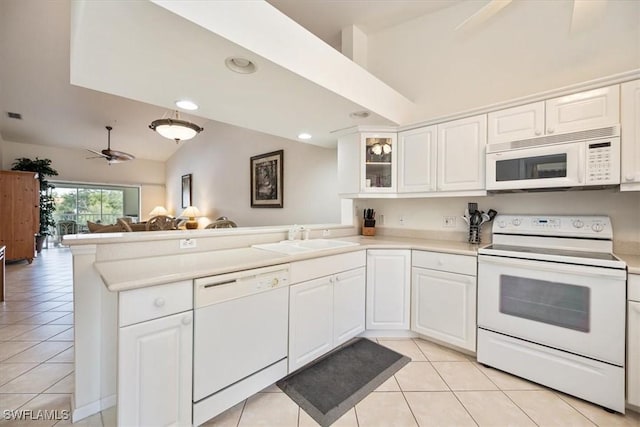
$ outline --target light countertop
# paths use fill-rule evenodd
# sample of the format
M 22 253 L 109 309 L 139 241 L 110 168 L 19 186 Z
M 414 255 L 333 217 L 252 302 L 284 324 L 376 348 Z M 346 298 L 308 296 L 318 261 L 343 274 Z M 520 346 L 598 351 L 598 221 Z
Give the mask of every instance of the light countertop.
M 627 264 L 628 274 L 640 274 L 640 255 L 626 254 L 622 254 L 616 253 L 616 257 L 617 256 Z
M 414 249 L 463 255 L 476 256 L 478 246 L 461 242 L 408 238 L 351 236 L 338 239 L 357 243 L 361 245 L 305 253 L 294 255 L 288 255 L 249 247 L 201 252 L 112 261 L 95 262 L 94 266 L 109 290 L 115 292 L 214 275 L 242 270 L 286 263 L 307 259 L 367 249 Z

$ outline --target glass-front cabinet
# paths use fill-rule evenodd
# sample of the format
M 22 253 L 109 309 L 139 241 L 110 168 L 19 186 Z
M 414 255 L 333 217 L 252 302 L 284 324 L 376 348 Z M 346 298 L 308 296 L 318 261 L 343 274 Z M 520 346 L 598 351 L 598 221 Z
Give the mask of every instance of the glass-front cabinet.
M 361 188 L 363 192 L 396 192 L 397 138 L 397 133 L 363 133 L 361 136 L 361 147 L 362 151 L 361 156 L 362 161 L 361 178 Z

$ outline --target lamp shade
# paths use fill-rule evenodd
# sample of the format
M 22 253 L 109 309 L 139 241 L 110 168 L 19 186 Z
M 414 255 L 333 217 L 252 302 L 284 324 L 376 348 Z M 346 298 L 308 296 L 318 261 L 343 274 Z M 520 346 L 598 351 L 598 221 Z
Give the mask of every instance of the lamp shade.
M 151 216 L 168 215 L 168 213 L 167 209 L 162 206 L 157 206 L 148 214 Z
M 182 213 L 180 216 L 184 218 L 185 217 L 190 219 L 202 216 L 201 213 L 197 207 L 193 206 L 188 206 Z
M 155 120 L 148 127 L 157 132 L 162 136 L 166 138 L 175 140 L 177 142 L 183 140 L 187 140 L 191 139 L 204 129 L 194 123 L 176 118 L 165 118 L 161 119 Z

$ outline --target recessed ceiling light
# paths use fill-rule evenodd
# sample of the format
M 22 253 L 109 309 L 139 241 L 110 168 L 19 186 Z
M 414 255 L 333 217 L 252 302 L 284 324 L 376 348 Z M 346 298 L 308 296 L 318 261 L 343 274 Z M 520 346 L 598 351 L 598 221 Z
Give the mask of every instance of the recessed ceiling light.
M 256 65 L 248 59 L 240 57 L 230 57 L 225 60 L 226 66 L 232 71 L 243 74 L 247 74 L 254 73 L 257 69 Z
M 179 100 L 175 102 L 175 105 L 179 108 L 192 111 L 192 110 L 196 110 L 200 107 L 199 106 L 193 102 L 189 100 Z
M 370 116 L 370 112 L 369 112 L 365 110 L 361 110 L 363 111 L 358 111 L 350 113 L 349 116 L 350 117 L 356 119 L 362 119 L 367 118 Z
M 298 138 L 303 140 L 307 140 L 312 138 L 312 135 L 311 135 L 307 133 L 300 133 L 298 136 Z

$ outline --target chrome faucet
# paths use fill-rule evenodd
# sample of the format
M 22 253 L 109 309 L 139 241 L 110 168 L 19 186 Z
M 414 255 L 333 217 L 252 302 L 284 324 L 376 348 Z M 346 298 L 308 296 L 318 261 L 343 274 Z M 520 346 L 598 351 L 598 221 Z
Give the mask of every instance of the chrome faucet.
M 289 229 L 288 234 L 288 240 L 296 240 L 298 232 L 303 230 L 303 227 L 299 226 L 296 224 L 295 224 Z

